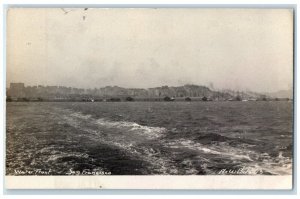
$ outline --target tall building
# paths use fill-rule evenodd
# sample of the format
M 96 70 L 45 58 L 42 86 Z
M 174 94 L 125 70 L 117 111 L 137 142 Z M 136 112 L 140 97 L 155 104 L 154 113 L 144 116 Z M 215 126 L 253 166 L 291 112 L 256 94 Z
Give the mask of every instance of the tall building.
M 10 87 L 8 95 L 12 97 L 25 97 L 26 95 L 25 91 L 25 87 L 24 83 L 10 83 Z

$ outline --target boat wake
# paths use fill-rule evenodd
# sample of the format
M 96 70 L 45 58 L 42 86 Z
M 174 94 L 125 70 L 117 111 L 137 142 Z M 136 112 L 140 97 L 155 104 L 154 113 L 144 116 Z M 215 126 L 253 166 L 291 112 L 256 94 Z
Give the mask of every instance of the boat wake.
M 291 159 L 283 156 L 280 154 L 276 157 L 272 157 L 265 153 L 259 153 L 254 150 L 256 144 L 250 143 L 242 143 L 236 144 L 237 140 L 214 134 L 216 133 L 201 135 L 199 139 L 192 140 L 184 138 L 176 139 L 170 139 L 171 136 L 165 136 L 172 133 L 165 128 L 142 125 L 134 122 L 122 121 L 114 121 L 104 118 L 95 118 L 91 115 L 73 111 L 69 109 L 59 109 L 62 120 L 75 128 L 80 130 L 84 135 L 92 140 L 97 140 L 107 145 L 116 147 L 133 157 L 140 159 L 148 163 L 147 173 L 156 174 L 186 174 L 190 175 L 201 174 L 208 174 L 212 175 L 217 174 L 224 168 L 247 168 L 250 175 L 256 172 L 256 174 L 272 174 L 277 175 L 290 174 L 289 169 L 292 165 Z M 51 156 L 50 159 L 56 158 L 61 156 Z M 234 141 L 235 145 L 231 146 Z

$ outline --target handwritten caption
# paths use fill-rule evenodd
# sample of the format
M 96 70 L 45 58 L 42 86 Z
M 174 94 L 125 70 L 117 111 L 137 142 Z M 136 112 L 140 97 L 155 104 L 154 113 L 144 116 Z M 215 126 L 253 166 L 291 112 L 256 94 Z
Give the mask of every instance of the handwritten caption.
M 17 175 L 50 175 L 52 174 L 52 170 L 51 169 L 47 170 L 37 169 L 29 170 L 15 169 L 14 172 Z
M 251 168 L 245 167 L 241 167 L 243 168 L 235 169 L 222 169 L 216 174 L 223 175 L 254 175 L 262 173 L 262 170 L 260 169 Z
M 67 175 L 111 175 L 111 172 L 104 171 L 100 170 L 95 170 L 87 169 L 81 170 L 83 171 L 70 169 L 69 170 L 66 174 Z
M 66 172 L 65 171 L 64 175 L 111 175 L 111 172 L 107 171 L 104 171 L 96 169 L 91 169 L 75 170 L 71 168 Z M 46 170 L 40 169 L 34 169 L 30 170 L 26 169 L 25 170 L 21 169 L 15 169 L 14 172 L 15 175 L 55 175 L 57 172 L 54 173 L 51 169 Z

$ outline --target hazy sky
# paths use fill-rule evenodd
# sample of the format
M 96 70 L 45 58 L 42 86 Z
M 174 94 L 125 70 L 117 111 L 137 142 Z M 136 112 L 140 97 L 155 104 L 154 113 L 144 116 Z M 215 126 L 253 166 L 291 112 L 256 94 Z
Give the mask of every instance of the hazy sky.
M 109 85 L 145 88 L 165 85 L 174 86 L 190 84 L 208 85 L 211 81 L 215 88 L 225 88 L 258 91 L 275 91 L 292 87 L 293 63 L 293 15 L 291 10 L 277 9 L 94 9 L 57 9 L 9 9 L 7 19 L 7 85 L 11 82 L 23 82 L 27 85 L 60 85 L 87 88 L 103 87 Z

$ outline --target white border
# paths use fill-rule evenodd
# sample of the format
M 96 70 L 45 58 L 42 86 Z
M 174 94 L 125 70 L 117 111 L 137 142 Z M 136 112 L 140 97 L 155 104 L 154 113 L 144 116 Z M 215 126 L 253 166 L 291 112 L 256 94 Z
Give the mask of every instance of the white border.
M 282 190 L 292 190 L 292 175 L 280 176 L 211 176 L 198 176 L 192 175 L 190 176 L 6 176 L 6 188 L 11 189 L 191 189 L 214 190 L 232 190 L 236 189 L 241 190 L 275 190 L 273 189 Z

